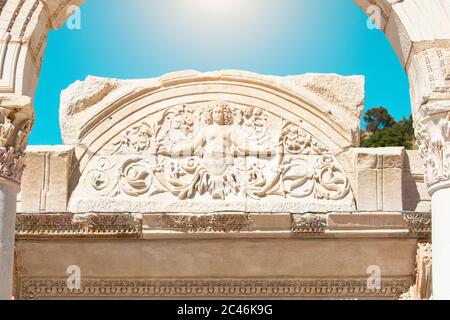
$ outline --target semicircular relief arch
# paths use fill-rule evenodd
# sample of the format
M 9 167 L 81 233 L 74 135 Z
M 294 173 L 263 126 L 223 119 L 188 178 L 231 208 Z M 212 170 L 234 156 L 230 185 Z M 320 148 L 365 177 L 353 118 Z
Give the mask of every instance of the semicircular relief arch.
M 211 212 L 226 211 L 268 210 L 275 212 L 299 212 L 341 210 L 354 210 L 354 201 L 349 182 L 335 155 L 358 144 L 360 119 L 364 100 L 331 102 L 311 89 L 316 77 L 327 77 L 351 88 L 363 97 L 364 83 L 360 77 L 342 77 L 334 75 L 311 75 L 284 78 L 268 77 L 242 72 L 225 71 L 214 73 L 180 72 L 160 78 L 135 82 L 90 78 L 68 89 L 63 95 L 63 135 L 66 143 L 76 146 L 80 161 L 80 180 L 72 194 L 71 211 L 82 211 L 94 206 L 93 202 L 103 201 L 106 209 L 117 210 L 119 199 L 124 211 L 195 212 L 207 209 Z M 94 82 L 99 88 L 93 95 L 92 87 Z M 83 101 L 83 88 L 90 88 Z M 268 201 L 275 204 L 267 209 Z M 331 88 L 321 87 L 321 92 Z

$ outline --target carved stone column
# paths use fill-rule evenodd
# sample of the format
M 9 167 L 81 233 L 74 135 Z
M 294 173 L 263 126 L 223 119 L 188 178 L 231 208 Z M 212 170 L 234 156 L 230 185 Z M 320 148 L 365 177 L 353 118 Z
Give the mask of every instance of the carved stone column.
M 15 97 L 11 99 L 3 99 L 0 103 L 0 299 L 10 299 L 11 296 L 13 277 L 14 248 L 16 204 L 17 194 L 20 189 L 20 182 L 24 165 L 23 155 L 27 144 L 28 136 L 32 126 L 31 108 L 30 99 L 25 97 Z
M 59 28 L 70 14 L 73 5 L 79 5 L 85 0 L 2 0 L 0 4 L 0 147 L 0 299 L 11 299 L 12 289 L 15 219 L 17 194 L 20 189 L 20 182 L 23 166 L 23 153 L 27 143 L 27 138 L 32 126 L 33 118 L 33 99 L 38 81 L 49 30 Z
M 427 49 L 419 52 L 412 57 L 408 72 L 411 82 L 411 89 L 417 141 L 423 159 L 425 163 L 425 177 L 432 199 L 433 233 L 433 295 L 435 299 L 450 299 L 450 186 L 450 48 L 444 46 Z
M 379 27 L 383 30 L 401 62 L 408 74 L 410 80 L 414 119 L 416 123 L 416 134 L 422 155 L 426 165 L 426 178 L 433 204 L 433 252 L 434 268 L 433 272 L 434 290 L 434 299 L 450 298 L 450 278 L 447 274 L 450 269 L 450 221 L 450 169 L 449 144 L 450 78 L 450 0 L 354 0 L 361 8 L 379 23 Z

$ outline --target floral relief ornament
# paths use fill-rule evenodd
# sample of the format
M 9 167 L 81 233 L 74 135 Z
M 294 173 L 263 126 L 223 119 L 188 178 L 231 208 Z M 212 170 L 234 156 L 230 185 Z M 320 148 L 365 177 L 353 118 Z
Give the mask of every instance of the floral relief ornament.
M 450 112 L 437 112 L 433 113 L 429 110 L 425 108 L 421 112 L 418 117 L 419 120 L 416 123 L 416 134 L 419 150 L 425 163 L 425 179 L 428 187 L 431 189 L 440 183 L 447 182 L 450 178 Z
M 33 123 L 32 119 L 19 126 L 14 125 L 10 118 L 6 115 L 6 111 L 2 109 L 0 112 L 0 177 L 14 182 L 20 185 L 24 166 L 24 154 L 28 141 L 28 136 L 31 130 Z
M 278 118 L 259 108 L 239 105 L 224 101 L 215 101 L 211 103 L 175 106 L 164 111 L 157 121 L 153 121 L 149 118 L 125 131 L 123 135 L 113 142 L 109 151 L 112 158 L 117 160 L 117 164 L 106 165 L 103 159 L 99 159 L 96 168 L 88 172 L 88 183 L 93 189 L 101 194 L 116 195 L 123 193 L 129 196 L 152 196 L 159 193 L 170 193 L 180 200 L 191 199 L 198 197 L 207 196 L 215 200 L 224 200 L 230 197 L 247 196 L 257 200 L 270 196 L 293 198 L 313 197 L 317 199 L 338 200 L 345 198 L 350 193 L 350 186 L 346 176 L 329 150 L 299 125 Z

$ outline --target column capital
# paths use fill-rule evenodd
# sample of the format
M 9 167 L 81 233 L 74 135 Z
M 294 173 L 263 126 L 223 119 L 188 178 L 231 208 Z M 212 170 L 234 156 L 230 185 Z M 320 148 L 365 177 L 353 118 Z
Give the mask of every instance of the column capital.
M 13 184 L 20 186 L 22 174 L 24 166 L 24 154 L 28 141 L 28 137 L 34 122 L 34 115 L 30 98 L 22 96 L 0 96 L 0 179 Z
M 413 115 L 415 122 L 415 132 L 418 146 L 425 164 L 425 179 L 431 195 L 441 189 L 450 187 L 450 48 L 434 47 L 415 53 L 407 70 L 410 80 Z
M 422 107 L 419 113 L 415 114 L 415 127 L 417 143 L 422 157 L 425 164 L 425 180 L 431 194 L 442 188 L 446 188 L 450 187 L 450 100 L 448 101 L 441 101 L 428 104 Z

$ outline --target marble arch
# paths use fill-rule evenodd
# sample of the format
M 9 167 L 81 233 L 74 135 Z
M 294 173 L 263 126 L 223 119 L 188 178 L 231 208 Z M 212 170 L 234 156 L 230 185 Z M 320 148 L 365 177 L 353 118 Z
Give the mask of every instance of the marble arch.
M 416 123 L 416 134 L 421 153 L 426 165 L 426 180 L 432 195 L 433 211 L 434 267 L 433 271 L 434 293 L 435 298 L 450 298 L 450 276 L 447 271 L 450 267 L 450 236 L 447 230 L 450 226 L 450 216 L 447 209 L 450 205 L 450 38 L 450 0 L 354 0 L 364 10 L 371 5 L 380 6 L 382 13 L 381 27 L 395 50 L 410 79 L 413 115 Z M 0 107 L 1 114 L 0 167 L 0 239 L 1 245 L 0 258 L 0 298 L 9 298 L 11 290 L 14 241 L 15 200 L 19 187 L 23 163 L 22 158 L 26 143 L 26 137 L 31 129 L 34 116 L 33 109 L 33 100 L 46 44 L 48 31 L 60 27 L 67 17 L 67 7 L 83 4 L 84 0 L 1 0 L 0 5 Z

